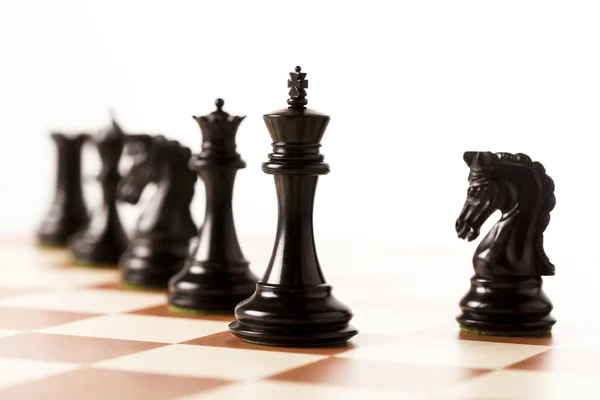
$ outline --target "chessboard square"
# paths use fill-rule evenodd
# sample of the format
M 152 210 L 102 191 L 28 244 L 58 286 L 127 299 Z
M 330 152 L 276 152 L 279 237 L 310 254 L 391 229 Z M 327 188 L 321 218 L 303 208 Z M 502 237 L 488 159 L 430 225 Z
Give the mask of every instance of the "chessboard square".
M 102 316 L 72 323 L 62 325 L 39 331 L 46 333 L 128 340 L 133 340 L 164 343 L 176 343 L 216 333 L 227 329 L 227 322 L 182 319 L 128 314 L 115 314 Z
M 256 381 L 230 385 L 205 393 L 188 396 L 177 400 L 217 400 L 252 399 L 321 400 L 334 400 L 338 399 L 349 400 L 422 400 L 423 396 L 413 393 L 404 393 L 397 391 L 387 391 L 383 389 L 364 389 L 353 387 L 344 387 L 319 384 L 318 385 L 302 383 L 267 381 Z
M 366 389 L 383 389 L 409 393 L 414 392 L 422 393 L 448 386 L 487 372 L 487 370 L 445 366 L 427 366 L 415 364 L 383 361 L 348 359 L 333 357 L 309 365 L 286 371 L 270 377 L 270 380 L 302 383 L 319 384 L 354 387 Z
M 85 319 L 97 316 L 98 314 L 78 312 L 72 312 L 34 309 L 20 308 L 0 307 L 0 328 L 14 329 L 27 331 L 47 328 L 53 326 Z
M 594 373 L 600 375 L 600 351 L 592 349 L 584 349 L 565 347 L 556 347 L 545 352 L 529 358 L 510 366 L 508 369 L 521 370 L 547 371 L 552 372 L 577 373 Z
M 403 311 L 394 312 L 394 318 L 390 318 L 390 310 L 363 309 L 358 305 L 353 307 L 354 315 L 352 322 L 359 330 L 362 333 L 379 333 L 388 334 L 392 332 L 396 335 L 406 334 L 431 327 L 447 321 L 447 316 L 441 316 L 436 313 L 409 312 Z
M 0 338 L 2 338 L 18 334 L 22 333 L 23 332 L 18 330 L 0 329 Z
M 128 314 L 145 315 L 164 317 L 168 317 L 188 319 L 196 319 L 218 321 L 222 321 L 230 323 L 236 320 L 235 316 L 232 314 L 199 314 L 177 311 L 173 310 L 169 304 L 161 304 L 161 305 L 143 308 L 128 312 Z
M 180 345 L 173 345 L 96 363 L 94 366 L 111 369 L 187 376 L 206 377 L 218 379 L 235 380 L 258 379 L 313 362 L 323 359 L 325 356 L 238 349 L 232 349 L 178 344 Z
M 0 301 L 0 306 L 8 307 L 31 308 L 79 312 L 104 313 L 112 313 L 125 312 L 136 309 L 160 304 L 166 302 L 166 298 L 163 294 L 155 293 L 150 293 L 121 291 L 102 289 L 81 288 L 79 289 L 70 289 L 51 291 L 47 291 L 26 295 L 14 297 Z
M 63 373 L 77 368 L 77 364 L 72 364 L 19 359 L 11 358 L 6 358 L 0 357 L 0 389 L 19 384 L 25 382 L 32 381 L 49 376 Z M 7 400 L 9 399 L 3 395 L 0 390 L 0 399 Z
M 532 345 L 541 345 L 550 346 L 554 345 L 554 336 L 531 337 L 525 336 L 493 336 L 472 334 L 461 331 L 458 323 L 454 320 L 424 329 L 409 333 L 410 337 L 433 338 L 443 339 L 442 338 L 450 339 L 477 341 L 503 343 L 523 344 Z
M 31 292 L 32 290 L 33 289 L 23 288 L 17 288 L 11 287 L 4 286 L 0 287 L 0 299 L 6 298 L 14 296 L 20 295 Z
M 83 368 L 77 370 L 43 379 L 33 382 L 19 385 L 0 391 L 0 398 L 8 400 L 13 399 L 73 400 L 105 400 L 109 399 L 148 400 L 169 400 L 217 388 L 229 382 L 219 380 L 185 377 L 98 369 L 92 368 Z
M 119 279 L 119 274 L 117 270 L 92 268 L 46 265 L 42 264 L 32 268 L 23 268 L 12 270 L 3 276 L 2 282 L 3 286 L 10 286 L 23 289 L 56 288 L 71 288 L 84 287 L 92 285 L 96 285 L 107 282 L 112 282 Z
M 566 374 L 532 371 L 501 370 L 493 372 L 439 391 L 435 399 L 450 399 L 463 400 L 468 399 L 521 400 L 525 399 L 554 400 L 577 399 L 588 399 L 597 398 L 598 388 L 598 374 Z
M 357 359 L 375 360 L 401 362 L 430 365 L 441 365 L 471 368 L 493 369 L 505 367 L 548 350 L 550 346 L 499 343 L 450 339 L 412 337 L 379 345 L 360 348 L 343 353 L 336 357 L 343 357 Z
M 22 241 L 9 244 L 3 242 L 0 246 L 0 265 L 6 266 L 6 268 L 13 269 L 17 271 L 27 269 L 41 269 L 49 267 L 62 266 L 67 264 L 71 261 L 71 257 L 69 253 L 66 249 L 47 249 L 38 247 L 27 241 Z
M 156 348 L 164 344 L 135 341 L 131 341 L 101 338 L 83 337 L 28 332 L 19 335 L 15 335 L 0 339 L 0 357 L 27 359 L 68 363 L 89 363 L 99 361 Z

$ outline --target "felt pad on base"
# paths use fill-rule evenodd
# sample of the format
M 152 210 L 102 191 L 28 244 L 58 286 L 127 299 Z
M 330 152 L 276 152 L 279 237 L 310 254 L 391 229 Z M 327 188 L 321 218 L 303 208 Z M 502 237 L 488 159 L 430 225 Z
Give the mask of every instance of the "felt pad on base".
M 479 330 L 462 326 L 460 326 L 460 330 L 465 333 L 477 335 L 488 336 L 516 337 L 538 337 L 547 336 L 551 334 L 552 328 L 542 329 L 544 330 L 526 331 L 495 331 Z

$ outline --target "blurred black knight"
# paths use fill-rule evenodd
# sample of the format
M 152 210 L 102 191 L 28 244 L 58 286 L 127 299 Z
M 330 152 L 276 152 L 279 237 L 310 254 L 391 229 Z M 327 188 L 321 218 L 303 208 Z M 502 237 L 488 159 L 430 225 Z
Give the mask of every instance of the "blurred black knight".
M 166 288 L 169 279 L 181 269 L 188 253 L 190 239 L 196 235 L 197 229 L 190 212 L 190 207 L 194 194 L 194 186 L 198 177 L 187 166 L 192 151 L 176 141 L 168 140 L 164 136 L 130 135 L 127 140 L 125 153 L 132 158 L 133 163 L 127 175 L 122 178 L 118 188 L 118 199 L 131 204 L 138 204 L 144 189 L 151 183 L 156 184 L 156 190 L 139 218 L 135 232 L 126 251 L 120 261 L 124 281 L 129 284 L 144 286 Z

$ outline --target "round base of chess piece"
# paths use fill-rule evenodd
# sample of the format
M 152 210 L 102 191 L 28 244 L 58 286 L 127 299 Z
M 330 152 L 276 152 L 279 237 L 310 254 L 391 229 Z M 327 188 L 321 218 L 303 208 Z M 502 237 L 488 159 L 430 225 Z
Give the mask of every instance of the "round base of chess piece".
M 183 267 L 188 251 L 190 245 L 188 241 L 178 242 L 180 243 L 168 242 L 169 243 L 154 240 L 135 239 L 126 251 L 121 257 L 120 262 L 123 280 L 126 284 L 130 284 L 141 287 L 158 288 L 167 288 L 169 279 L 179 272 Z
M 44 248 L 51 249 L 62 249 L 67 247 L 68 237 L 50 237 L 46 236 L 38 235 L 36 243 L 39 248 L 46 249 Z
M 542 289 L 542 278 L 512 277 L 505 279 L 496 278 L 490 279 L 476 276 L 471 279 L 471 288 L 461 301 L 460 306 L 462 313 L 457 319 L 463 331 L 483 335 L 508 336 L 537 336 L 549 334 L 556 321 L 551 315 L 553 305 Z
M 87 216 L 83 214 L 82 218 L 78 218 L 69 220 L 64 219 L 59 221 L 45 221 L 37 233 L 37 244 L 42 247 L 65 248 L 67 245 L 69 238 L 75 234 L 87 221 Z
M 195 316 L 226 316 L 231 317 L 233 313 L 230 309 L 224 310 L 207 310 L 195 309 L 179 307 L 172 305 L 168 305 L 168 309 L 172 312 L 180 314 L 185 314 Z
M 66 241 L 58 240 L 54 240 L 43 238 L 38 238 L 38 239 L 36 243 L 39 248 L 44 249 L 58 249 L 65 248 L 66 246 Z
M 74 264 L 79 265 L 102 267 L 118 268 L 119 259 L 125 251 L 127 247 L 127 243 L 126 238 L 111 237 L 108 239 L 97 238 L 84 235 L 75 235 L 69 242 L 68 246 L 73 258 Z
M 250 271 L 248 264 L 228 265 L 219 265 L 195 264 L 189 264 L 169 281 L 169 289 L 168 300 L 175 310 L 184 309 L 190 312 L 198 312 L 233 313 L 236 305 L 251 296 L 254 291 L 258 278 Z
M 64 205 L 59 205 L 63 210 L 53 208 L 49 214 L 40 226 L 37 232 L 37 244 L 43 247 L 66 247 L 69 239 L 71 237 L 84 227 L 88 220 L 84 205 L 67 210 Z
M 253 296 L 238 305 L 235 310 L 236 321 L 229 325 L 230 331 L 244 341 L 251 343 L 272 346 L 297 347 L 316 347 L 342 345 L 359 332 L 349 324 L 353 315 L 350 309 L 331 294 L 331 286 L 327 284 L 301 287 L 296 288 L 277 285 L 268 285 L 259 283 Z

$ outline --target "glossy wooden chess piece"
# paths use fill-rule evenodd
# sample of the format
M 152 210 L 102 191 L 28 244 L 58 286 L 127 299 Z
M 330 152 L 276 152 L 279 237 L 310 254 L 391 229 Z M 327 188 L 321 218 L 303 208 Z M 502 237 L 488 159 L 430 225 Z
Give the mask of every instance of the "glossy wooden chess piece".
M 459 303 L 462 313 L 457 320 L 464 331 L 479 334 L 513 336 L 536 336 L 548 334 L 556 321 L 551 315 L 553 305 L 542 289 L 542 276 L 555 275 L 554 265 L 550 262 L 543 248 L 543 234 L 550 220 L 550 213 L 555 205 L 554 184 L 541 163 L 533 161 L 525 154 L 478 152 L 465 152 L 464 159 L 470 169 L 467 197 L 464 207 L 456 222 L 457 237 L 471 241 L 478 237 L 481 226 L 497 210 L 502 211 L 502 217 L 482 240 L 475 251 L 473 262 L 475 274 L 471 279 L 471 288 Z
M 139 218 L 136 229 L 125 252 L 120 261 L 124 283 L 150 287 L 166 288 L 170 278 L 180 271 L 188 254 L 191 238 L 196 235 L 197 229 L 190 211 L 190 205 L 193 198 L 197 175 L 188 168 L 188 162 L 191 156 L 191 151 L 176 141 L 167 140 L 162 136 L 138 135 L 128 135 L 125 153 L 133 159 L 133 164 L 118 186 L 118 199 L 131 204 L 137 204 L 145 187 L 152 182 L 156 185 L 156 191 Z
M 296 72 L 291 74 L 287 86 L 291 88 L 288 108 L 268 114 L 263 117 L 272 139 L 273 152 L 262 168 L 265 173 L 274 175 L 279 207 L 278 225 L 274 249 L 268 266 L 253 295 L 236 307 L 235 314 L 237 320 L 230 325 L 230 330 L 244 341 L 265 345 L 302 347 L 307 346 L 322 346 L 342 344 L 358 333 L 349 323 L 353 315 L 350 309 L 333 296 L 331 287 L 326 281 L 320 266 L 315 247 L 312 218 L 314 199 L 318 177 L 329 172 L 329 168 L 319 150 L 321 140 L 330 120 L 328 116 L 306 108 L 306 90 L 308 83 L 300 67 L 296 67 Z
M 83 194 L 81 170 L 82 164 L 82 148 L 88 137 L 84 134 L 68 135 L 55 132 L 51 136 L 57 147 L 58 165 L 54 199 L 50 209 L 39 228 L 37 234 L 38 243 L 43 246 L 56 247 L 65 247 L 69 238 L 84 226 L 88 220 L 88 216 Z
M 245 168 L 246 164 L 237 153 L 235 139 L 239 125 L 245 117 L 231 116 L 222 110 L 224 103 L 222 99 L 216 99 L 217 110 L 207 116 L 194 117 L 200 127 L 203 136 L 201 152 L 191 158 L 189 165 L 192 170 L 197 172 L 204 183 L 206 192 L 206 207 L 204 223 L 198 235 L 197 240 L 192 242 L 190 254 L 183 269 L 169 281 L 169 303 L 177 309 L 196 312 L 221 312 L 232 313 L 236 304 L 251 295 L 258 278 L 252 273 L 239 245 L 235 227 L 232 206 L 232 198 L 235 177 L 238 169 Z
M 73 256 L 75 264 L 98 266 L 117 267 L 119 259 L 127 247 L 128 239 L 123 229 L 116 205 L 117 188 L 120 178 L 118 167 L 124 145 L 126 135 L 113 119 L 111 128 L 101 132 L 93 138 L 98 150 L 102 164 L 102 169 L 99 176 L 99 180 L 102 188 L 103 195 L 101 204 L 92 213 L 89 223 L 69 240 L 69 248 Z

